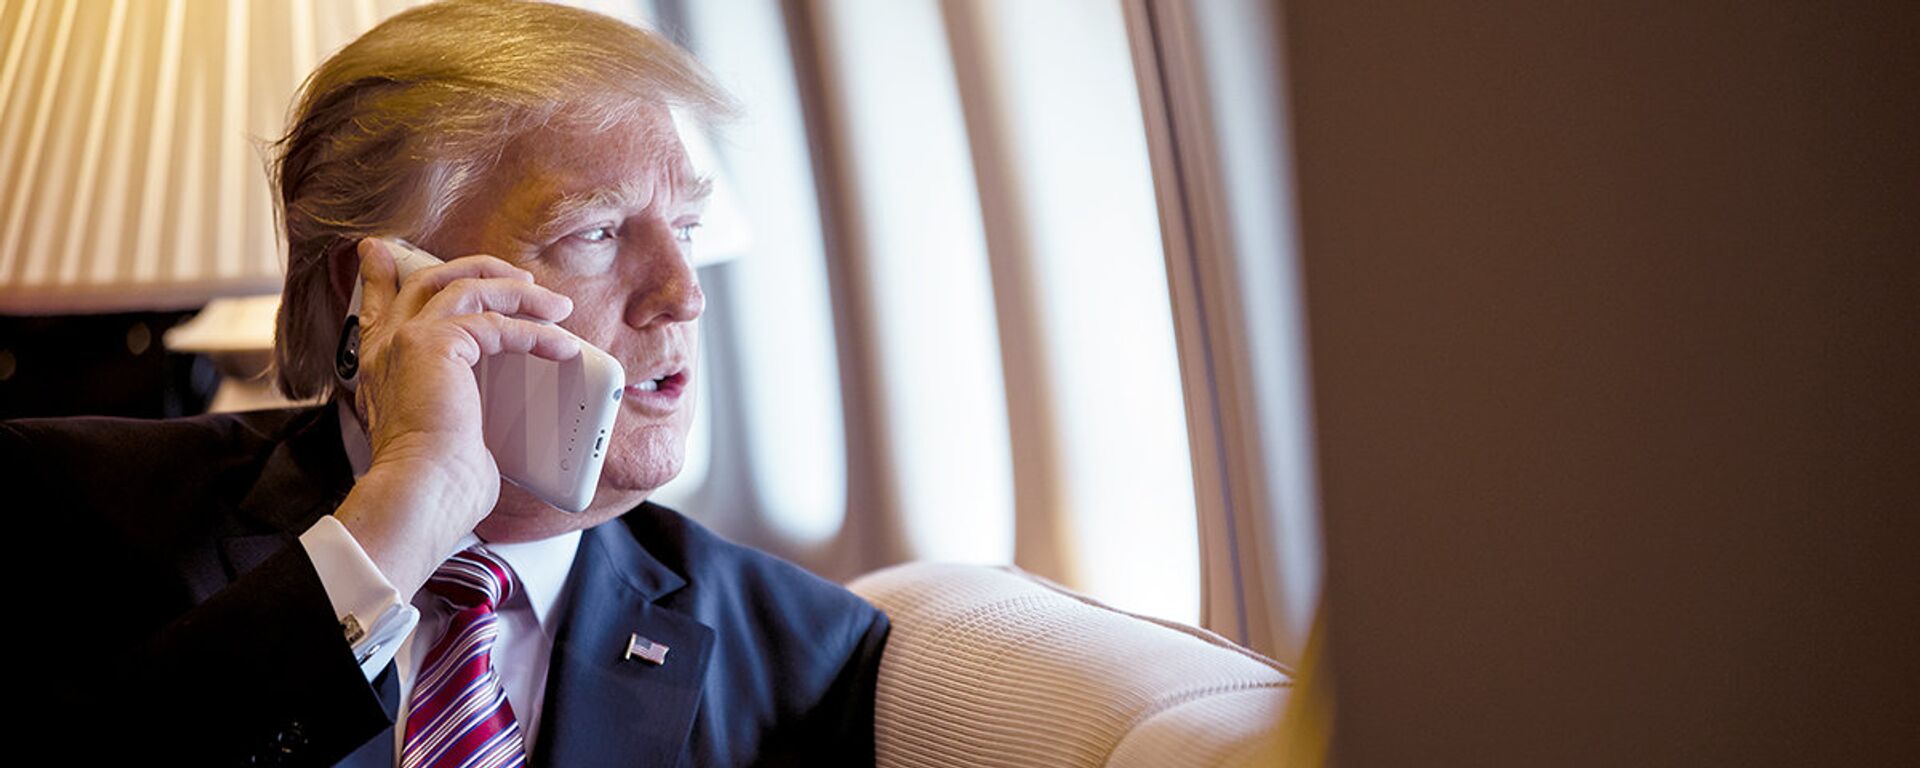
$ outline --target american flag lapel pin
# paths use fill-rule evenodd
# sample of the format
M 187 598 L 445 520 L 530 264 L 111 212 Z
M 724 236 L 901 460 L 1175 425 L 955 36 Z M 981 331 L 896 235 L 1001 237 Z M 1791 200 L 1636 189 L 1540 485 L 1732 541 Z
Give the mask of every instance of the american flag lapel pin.
M 634 633 L 630 637 L 624 658 L 629 660 L 637 657 L 653 665 L 663 665 L 669 647 L 663 644 L 655 642 Z

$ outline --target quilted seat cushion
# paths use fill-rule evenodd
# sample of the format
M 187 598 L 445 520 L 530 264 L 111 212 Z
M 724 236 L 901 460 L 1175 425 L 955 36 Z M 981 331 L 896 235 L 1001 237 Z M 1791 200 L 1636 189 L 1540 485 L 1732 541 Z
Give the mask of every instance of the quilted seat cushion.
M 1287 668 L 1203 630 L 1122 612 L 1016 569 L 918 561 L 878 571 L 856 580 L 850 588 L 890 614 L 894 626 L 880 668 L 875 721 L 880 766 L 1168 766 L 1275 765 L 1279 762 L 1278 723 L 1292 677 Z

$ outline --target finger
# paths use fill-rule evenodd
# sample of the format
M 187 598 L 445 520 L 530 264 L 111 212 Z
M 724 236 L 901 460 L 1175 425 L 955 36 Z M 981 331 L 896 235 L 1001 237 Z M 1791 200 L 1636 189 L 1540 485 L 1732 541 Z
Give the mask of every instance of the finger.
M 496 257 L 485 255 L 472 255 L 418 270 L 402 280 L 397 300 L 401 310 L 410 317 L 449 284 L 456 280 L 473 278 L 490 279 L 509 279 L 532 284 L 534 279 L 531 273 Z
M 480 357 L 510 352 L 525 352 L 541 358 L 556 361 L 570 360 L 579 355 L 581 342 L 569 332 L 548 324 L 509 317 L 496 312 L 484 312 L 476 314 L 465 314 L 450 318 L 446 322 L 464 332 L 473 345 L 472 349 L 477 355 L 460 354 L 469 365 L 477 364 Z
M 362 238 L 356 246 L 360 261 L 359 275 L 361 282 L 362 299 L 360 310 L 361 320 L 364 325 L 370 317 L 381 317 L 391 304 L 398 289 L 393 259 L 387 245 L 376 238 Z
M 569 316 L 574 306 L 569 297 L 542 286 L 509 278 L 461 278 L 452 281 L 430 299 L 414 316 L 418 318 L 435 319 L 492 311 L 509 316 L 555 323 Z

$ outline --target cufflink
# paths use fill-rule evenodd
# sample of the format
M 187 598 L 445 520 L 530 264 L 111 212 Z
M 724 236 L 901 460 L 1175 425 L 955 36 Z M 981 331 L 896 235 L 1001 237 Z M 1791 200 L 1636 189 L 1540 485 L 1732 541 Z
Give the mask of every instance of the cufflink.
M 669 649 L 666 645 L 655 642 L 634 633 L 630 638 L 623 660 L 629 660 L 637 657 L 653 665 L 662 665 Z
M 354 614 L 349 613 L 339 622 L 346 640 L 351 645 L 357 643 L 366 636 L 367 632 Z

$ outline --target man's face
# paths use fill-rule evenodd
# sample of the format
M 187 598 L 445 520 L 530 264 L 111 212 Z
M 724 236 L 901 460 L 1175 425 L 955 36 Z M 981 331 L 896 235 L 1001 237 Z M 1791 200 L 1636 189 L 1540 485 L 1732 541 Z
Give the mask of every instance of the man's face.
M 493 255 L 530 271 L 538 283 L 574 299 L 574 311 L 560 325 L 620 360 L 629 379 L 595 501 L 624 500 L 615 514 L 679 473 L 693 413 L 698 319 L 705 301 L 690 260 L 692 232 L 699 222 L 706 186 L 693 174 L 669 117 L 663 109 L 602 131 L 553 126 L 528 133 L 508 145 L 494 171 L 480 183 L 474 195 L 453 210 L 437 236 L 421 246 L 445 259 L 480 253 Z M 503 509 L 511 499 L 503 489 Z

